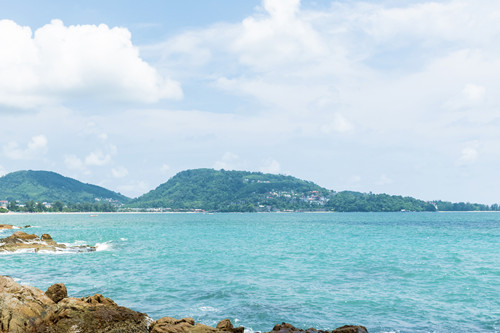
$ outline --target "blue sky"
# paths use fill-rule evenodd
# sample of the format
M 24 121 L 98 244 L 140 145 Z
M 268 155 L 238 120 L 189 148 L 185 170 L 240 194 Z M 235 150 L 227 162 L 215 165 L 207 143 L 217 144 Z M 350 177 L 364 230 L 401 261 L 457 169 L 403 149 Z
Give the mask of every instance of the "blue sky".
M 287 174 L 315 182 L 330 189 L 408 195 L 427 200 L 473 201 L 491 204 L 499 201 L 500 130 L 499 93 L 500 60 L 499 35 L 500 2 L 491 0 L 465 1 L 316 1 L 300 0 L 224 1 L 55 1 L 0 1 L 0 157 L 0 175 L 21 169 L 50 170 L 135 197 L 152 189 L 182 170 L 203 167 L 258 171 Z

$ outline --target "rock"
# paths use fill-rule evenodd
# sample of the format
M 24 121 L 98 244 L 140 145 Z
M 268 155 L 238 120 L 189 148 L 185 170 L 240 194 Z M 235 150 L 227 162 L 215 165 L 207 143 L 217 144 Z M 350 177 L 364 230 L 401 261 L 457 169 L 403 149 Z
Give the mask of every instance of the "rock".
M 232 324 L 228 318 L 218 323 L 216 328 L 199 323 L 195 325 L 195 321 L 191 318 L 184 318 L 179 320 L 174 318 L 168 317 L 164 317 L 152 323 L 150 330 L 150 333 L 221 333 L 226 332 L 243 333 L 244 329 L 243 327 L 234 328 Z
M 363 326 L 345 325 L 347 326 L 343 326 L 332 331 L 332 333 L 368 333 L 367 329 Z
M 28 329 L 36 318 L 41 317 L 45 310 L 56 304 L 41 291 L 35 288 L 27 286 L 22 286 L 15 282 L 12 278 L 5 276 L 0 276 L 0 332 L 7 332 L 11 333 L 24 332 L 29 332 Z
M 0 252 L 13 252 L 18 251 L 37 252 L 41 250 L 54 252 L 59 251 L 88 252 L 95 251 L 96 247 L 86 246 L 80 246 L 68 247 L 64 244 L 60 244 L 54 241 L 49 234 L 44 234 L 40 237 L 34 234 L 28 234 L 22 231 L 16 231 L 11 236 L 1 239 L 0 240 Z
M 216 328 L 221 331 L 227 332 L 238 333 L 243 333 L 244 331 L 244 327 L 240 327 L 234 328 L 234 327 L 229 319 L 224 319 L 217 324 Z
M 118 305 L 101 295 L 95 295 L 86 299 L 72 298 L 64 298 L 57 303 L 40 290 L 32 287 L 19 285 L 12 278 L 5 276 L 0 276 L 0 333 L 30 333 L 35 332 L 58 333 L 74 332 L 85 333 L 123 332 L 132 333 L 148 333 L 151 319 L 146 315 Z M 53 289 L 61 289 L 60 286 Z
M 81 298 L 75 298 L 67 297 L 67 291 L 64 284 L 55 284 L 48 288 L 45 293 L 36 288 L 28 286 L 21 286 L 8 276 L 0 276 L 0 333 L 68 333 L 197 333 L 243 333 L 244 327 L 234 327 L 229 319 L 225 319 L 218 323 L 216 328 L 199 323 L 195 324 L 193 318 L 178 319 L 167 317 L 154 321 L 145 314 L 117 305 L 114 301 L 100 294 Z M 299 329 L 290 324 L 284 323 L 275 326 L 270 333 L 369 333 L 364 326 L 344 326 L 331 331 L 323 331 L 312 328 L 305 330 Z
M 18 228 L 12 225 L 4 224 L 0 224 L 0 230 L 5 229 L 15 229 Z
M 65 285 L 61 283 L 57 284 L 55 284 L 49 287 L 45 293 L 46 296 L 56 303 L 57 303 L 63 299 L 68 297 L 67 293 L 67 289 Z
M 331 331 L 318 330 L 314 328 L 310 328 L 306 330 L 299 329 L 288 323 L 284 323 L 275 325 L 272 331 L 267 333 L 297 333 L 301 332 L 312 333 L 352 333 L 368 333 L 367 329 L 362 326 L 348 325 L 340 327 Z
M 195 321 L 191 318 L 184 318 L 179 320 L 174 318 L 168 317 L 163 317 L 152 323 L 150 329 L 150 333 L 180 333 L 187 332 L 195 326 Z
M 25 228 L 31 228 L 31 225 L 27 225 L 25 226 L 23 227 Z

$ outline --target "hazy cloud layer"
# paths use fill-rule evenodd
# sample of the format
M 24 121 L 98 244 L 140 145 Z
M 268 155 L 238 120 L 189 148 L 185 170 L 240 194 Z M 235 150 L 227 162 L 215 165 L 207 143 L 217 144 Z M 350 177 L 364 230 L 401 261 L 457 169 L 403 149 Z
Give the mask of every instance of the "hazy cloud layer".
M 35 31 L 8 20 L 0 20 L 0 46 L 8 52 L 0 52 L 0 108 L 5 126 L 0 138 L 5 143 L 0 163 L 8 172 L 20 168 L 51 168 L 86 181 L 103 184 L 129 195 L 139 195 L 165 181 L 178 171 L 189 168 L 208 167 L 288 173 L 336 190 L 346 189 L 412 195 L 424 199 L 470 200 L 491 203 L 497 200 L 496 188 L 500 186 L 495 166 L 500 164 L 500 94 L 500 49 L 498 45 L 500 2 L 487 0 L 471 2 L 457 0 L 396 2 L 378 1 L 333 1 L 321 10 L 305 0 L 264 0 L 255 10 L 239 21 L 218 22 L 202 28 L 180 29 L 178 33 L 141 47 L 132 44 L 130 30 L 102 25 L 66 26 L 57 19 Z M 107 100 L 120 106 L 112 115 L 103 107 L 89 116 L 68 106 L 83 99 Z M 47 144 L 37 146 L 36 155 L 29 144 L 43 132 Z M 36 114 L 11 116 L 16 108 L 35 108 Z

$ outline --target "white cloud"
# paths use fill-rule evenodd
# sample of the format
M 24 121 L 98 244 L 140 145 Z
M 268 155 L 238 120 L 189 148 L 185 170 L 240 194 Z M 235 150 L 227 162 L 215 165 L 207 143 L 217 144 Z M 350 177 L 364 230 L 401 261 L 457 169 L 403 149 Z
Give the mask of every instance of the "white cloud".
M 134 181 L 129 183 L 120 185 L 117 187 L 119 192 L 122 193 L 129 193 L 128 195 L 130 196 L 137 197 L 145 193 L 150 190 L 152 189 L 150 187 L 146 182 L 142 181 Z
M 465 146 L 461 151 L 460 156 L 457 163 L 460 166 L 468 165 L 472 164 L 476 162 L 479 156 L 479 143 L 477 142 L 472 142 Z
M 485 87 L 477 85 L 472 84 L 468 84 L 463 88 L 463 93 L 468 101 L 475 102 L 479 102 L 483 100 L 485 96 Z
M 0 165 L 0 177 L 4 176 L 6 174 L 6 170 Z
M 160 169 L 161 173 L 165 174 L 165 173 L 169 172 L 171 168 L 170 167 L 168 164 L 162 164 L 161 168 Z
M 102 151 L 98 150 L 99 151 L 92 152 L 88 154 L 85 158 L 85 165 L 90 166 L 103 166 L 107 164 L 111 161 L 111 155 L 109 154 L 103 153 Z
M 222 158 L 214 163 L 214 169 L 217 169 L 234 170 L 238 168 L 235 166 L 239 164 L 239 156 L 230 152 L 226 152 L 222 157 Z
M 19 147 L 18 143 L 13 141 L 9 142 L 3 149 L 5 155 L 9 158 L 15 160 L 26 160 L 33 159 L 39 156 L 44 155 L 47 151 L 48 142 L 47 138 L 43 135 L 38 135 L 32 137 L 28 143 L 26 148 Z
M 385 185 L 392 184 L 394 181 L 386 175 L 384 174 L 382 174 L 379 178 L 377 182 L 375 183 L 378 185 Z
M 260 168 L 260 171 L 264 173 L 278 174 L 281 170 L 281 167 L 279 162 L 273 159 L 266 162 L 266 164 Z
M 132 44 L 130 32 L 125 28 L 110 28 L 105 25 L 83 25 L 65 26 L 61 20 L 55 20 L 32 33 L 31 28 L 21 26 L 10 20 L 0 20 L 0 94 L 0 104 L 13 107 L 28 108 L 56 104 L 70 100 L 76 97 L 117 101 L 133 101 L 151 103 L 167 98 L 179 98 L 183 95 L 178 83 L 161 75 L 140 57 L 138 49 Z
M 78 170 L 83 171 L 86 169 L 84 164 L 82 160 L 76 156 L 74 155 L 68 155 L 64 157 L 65 166 L 71 170 Z
M 128 175 L 128 171 L 125 167 L 121 166 L 120 167 L 114 168 L 112 168 L 112 173 L 113 177 L 118 178 L 122 178 L 127 176 Z

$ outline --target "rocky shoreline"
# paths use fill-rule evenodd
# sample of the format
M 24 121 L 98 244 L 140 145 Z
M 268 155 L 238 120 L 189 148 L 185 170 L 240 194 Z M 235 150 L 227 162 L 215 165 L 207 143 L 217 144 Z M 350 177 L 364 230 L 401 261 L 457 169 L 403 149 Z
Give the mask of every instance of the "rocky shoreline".
M 41 251 L 56 252 L 91 252 L 96 251 L 96 247 L 87 245 L 75 246 L 68 246 L 65 244 L 58 243 L 52 239 L 52 237 L 48 234 L 42 234 L 40 237 L 34 234 L 28 234 L 22 231 L 17 231 L 8 237 L 0 238 L 0 252 L 37 252 Z M 12 228 L 7 227 L 4 229 L 17 229 L 16 227 Z M 6 225 L 0 225 L 1 227 Z
M 0 333 L 36 333 L 40 332 L 53 333 L 194 333 L 244 333 L 244 327 L 234 327 L 229 319 L 225 319 L 219 322 L 217 326 L 213 327 L 197 323 L 191 318 L 176 319 L 169 317 L 165 317 L 155 320 L 145 314 L 118 305 L 110 299 L 99 294 L 81 298 L 68 297 L 67 290 L 64 284 L 54 284 L 44 292 L 31 286 L 23 286 L 15 282 L 10 276 L 0 276 Z M 304 330 L 296 328 L 290 324 L 284 323 L 274 326 L 270 333 L 369 333 L 364 326 L 345 326 L 329 331 L 318 330 L 311 328 Z

